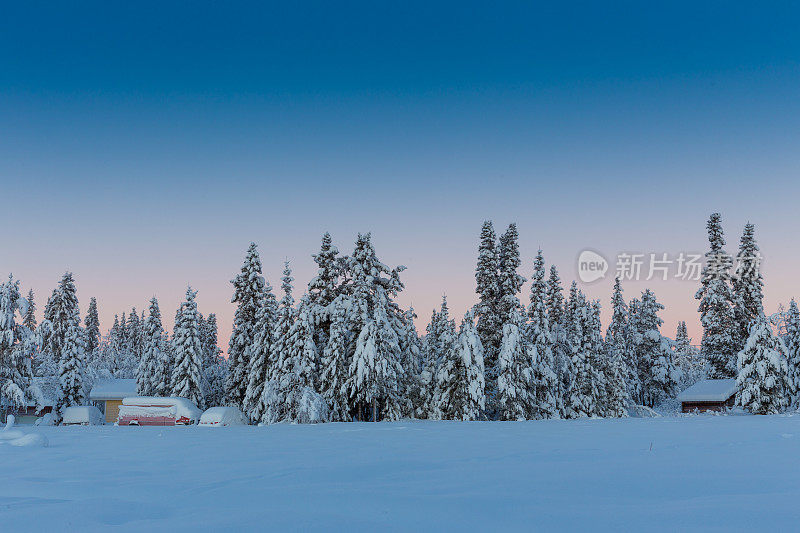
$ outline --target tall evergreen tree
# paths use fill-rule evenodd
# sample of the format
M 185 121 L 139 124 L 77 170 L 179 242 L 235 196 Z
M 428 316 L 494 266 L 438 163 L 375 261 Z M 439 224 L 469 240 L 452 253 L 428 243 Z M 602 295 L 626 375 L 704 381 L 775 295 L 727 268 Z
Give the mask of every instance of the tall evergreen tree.
M 65 407 L 82 405 L 84 397 L 83 380 L 84 357 L 85 359 L 83 333 L 76 321 L 70 321 L 67 328 L 59 364 L 59 393 L 55 407 L 56 417 L 60 422 Z
M 764 313 L 763 304 L 763 280 L 760 270 L 761 258 L 759 248 L 755 240 L 755 230 L 754 225 L 748 222 L 745 226 L 737 256 L 736 270 L 732 280 L 735 299 L 734 317 L 739 328 L 737 347 L 743 347 L 749 335 L 750 326 Z
M 85 337 L 86 341 L 85 346 L 87 354 L 93 354 L 100 344 L 100 327 L 96 297 L 91 297 L 87 314 L 84 322 L 85 326 Z
M 795 300 L 791 300 L 787 316 L 787 330 L 785 340 L 787 360 L 787 398 L 789 407 L 794 410 L 800 410 L 800 314 Z
M 34 346 L 34 336 L 31 330 L 24 324 L 17 324 L 15 314 L 20 311 L 25 318 L 27 309 L 19 309 L 21 301 L 19 286 L 19 281 L 10 276 L 8 281 L 0 284 L 0 407 L 22 407 L 27 405 L 29 397 L 29 389 L 31 382 L 32 370 L 30 361 Z M 33 301 L 29 298 L 28 305 Z
M 721 225 L 721 215 L 713 212 L 707 224 L 710 248 L 706 255 L 707 262 L 702 272 L 701 286 L 694 297 L 700 301 L 699 310 L 704 331 L 701 349 L 702 354 L 710 364 L 709 377 L 718 379 L 736 377 L 736 343 L 740 331 L 734 319 L 734 295 L 730 285 L 730 271 L 732 264 L 731 258 L 723 249 L 725 242 Z
M 79 311 L 75 285 L 72 273 L 66 272 L 48 301 L 45 311 L 45 318 L 50 324 L 50 333 L 47 337 L 50 345 L 46 347 L 58 360 L 63 350 L 68 330 L 73 324 L 79 325 Z
M 36 307 L 34 299 L 34 293 L 32 289 L 30 289 L 27 296 L 27 305 L 22 316 L 22 325 L 32 332 L 36 331 L 37 327 L 37 322 L 35 314 L 36 311 Z
M 533 389 L 533 378 L 530 362 L 530 357 L 525 340 L 524 331 L 524 319 L 519 309 L 511 315 L 511 320 L 504 325 L 501 348 L 498 358 L 497 393 L 497 415 L 500 420 L 525 420 L 530 412 L 533 401 L 530 394 Z
M 172 396 L 187 398 L 193 402 L 201 409 L 205 407 L 203 385 L 203 359 L 202 346 L 200 338 L 197 305 L 195 299 L 197 292 L 188 287 L 185 301 L 181 304 L 178 322 L 176 326 L 173 342 L 174 348 L 175 366 L 173 371 L 171 384 Z
M 606 333 L 605 345 L 606 365 L 606 378 L 607 412 L 608 416 L 617 417 L 625 416 L 629 395 L 628 381 L 638 379 L 636 369 L 629 357 L 629 336 L 628 309 L 622 294 L 620 279 L 616 277 L 611 300 L 612 308 L 612 318 Z
M 755 414 L 774 414 L 782 411 L 786 406 L 786 384 L 787 366 L 785 358 L 786 348 L 781 340 L 772 333 L 768 321 L 762 314 L 753 324 L 750 335 L 744 349 L 739 352 L 737 358 L 738 374 L 737 381 L 738 391 L 736 400 L 737 404 Z
M 474 318 L 470 312 L 463 319 L 458 337 L 448 351 L 437 372 L 437 411 L 441 419 L 456 420 L 475 420 L 479 418 L 485 406 L 484 389 L 483 351 L 474 323 Z
M 350 361 L 350 346 L 354 341 L 348 321 L 348 301 L 345 297 L 340 295 L 330 304 L 330 323 L 329 334 L 322 358 L 323 363 L 320 378 L 320 385 L 321 393 L 330 407 L 332 420 L 337 421 L 345 421 L 350 420 L 350 403 L 347 391 L 346 382 Z
M 287 343 L 288 355 L 286 359 L 290 365 L 289 371 L 296 377 L 296 383 L 300 386 L 317 390 L 318 384 L 318 356 L 316 344 L 314 340 L 314 321 L 313 308 L 307 296 L 303 296 L 298 306 L 296 319 L 289 330 Z
M 136 373 L 137 393 L 141 396 L 157 396 L 164 392 L 161 383 L 165 381 L 165 376 L 161 375 L 162 369 L 164 333 L 159 306 L 155 296 L 150 301 L 149 315 L 144 321 L 142 346 L 142 356 Z
M 498 264 L 498 276 L 500 289 L 499 310 L 502 319 L 505 323 L 511 320 L 512 313 L 516 312 L 521 306 L 518 295 L 525 280 L 518 272 L 521 262 L 518 241 L 518 233 L 516 223 L 511 223 L 499 241 Z
M 483 224 L 480 237 L 479 254 L 475 273 L 476 281 L 476 291 L 479 297 L 479 302 L 476 306 L 477 327 L 484 350 L 485 362 L 487 374 L 487 393 L 491 394 L 495 387 L 494 383 L 496 374 L 495 369 L 502 336 L 503 322 L 499 307 L 499 302 L 502 296 L 499 274 L 499 251 L 497 247 L 497 239 L 492 222 L 487 220 Z
M 270 378 L 270 359 L 276 332 L 276 324 L 278 313 L 277 303 L 270 284 L 266 282 L 264 297 L 258 308 L 254 342 L 247 348 L 250 352 L 246 355 L 250 365 L 248 376 L 248 384 L 244 400 L 245 413 L 255 422 L 261 421 L 264 415 L 263 393 L 265 385 Z
M 556 266 L 551 264 L 550 272 L 546 287 L 546 299 L 547 315 L 551 330 L 551 336 L 553 343 L 554 368 L 556 373 L 558 388 L 556 395 L 556 401 L 558 412 L 564 417 L 564 404 L 563 400 L 566 394 L 566 388 L 569 384 L 568 370 L 569 366 L 569 349 L 567 345 L 566 332 L 564 325 L 564 305 L 563 290 Z
M 636 312 L 632 316 L 632 328 L 634 332 L 633 347 L 638 368 L 638 380 L 641 385 L 641 389 L 635 401 L 651 407 L 656 405 L 668 397 L 674 394 L 676 383 L 676 373 L 672 358 L 672 352 L 667 342 L 660 333 L 660 327 L 664 322 L 658 315 L 659 311 L 665 309 L 663 305 L 657 302 L 655 295 L 652 291 L 646 289 L 636 307 Z
M 262 273 L 262 266 L 256 243 L 251 243 L 248 250 L 240 272 L 231 282 L 234 287 L 234 292 L 231 302 L 237 304 L 228 352 L 229 362 L 229 371 L 227 387 L 228 401 L 233 405 L 245 410 L 244 400 L 246 395 L 249 379 L 250 362 L 248 358 L 255 340 L 258 309 L 265 297 L 265 283 Z
M 528 315 L 530 319 L 528 329 L 533 375 L 532 411 L 529 416 L 534 419 L 553 418 L 558 416 L 558 408 L 557 397 L 559 393 L 559 389 L 553 350 L 553 339 L 547 311 L 547 287 L 545 279 L 545 264 L 541 248 L 535 258 Z

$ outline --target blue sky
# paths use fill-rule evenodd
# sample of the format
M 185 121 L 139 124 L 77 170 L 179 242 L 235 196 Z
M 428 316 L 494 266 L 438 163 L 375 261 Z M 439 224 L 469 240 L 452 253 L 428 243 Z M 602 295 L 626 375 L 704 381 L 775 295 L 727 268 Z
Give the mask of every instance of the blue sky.
M 308 3 L 293 5 L 202 2 L 113 4 L 40 3 L 3 6 L 0 18 L 0 177 L 7 195 L 2 213 L 4 264 L 44 299 L 65 268 L 74 270 L 83 308 L 97 295 L 104 320 L 157 294 L 166 310 L 177 306 L 188 282 L 198 288 L 201 311 L 220 314 L 224 339 L 232 311 L 229 284 L 251 239 L 260 243 L 268 279 L 276 286 L 284 258 L 293 260 L 300 286 L 314 273 L 310 257 L 324 231 L 330 231 L 343 253 L 350 250 L 357 231 L 372 231 L 379 254 L 386 263 L 407 264 L 405 303 L 413 303 L 424 320 L 444 292 L 459 315 L 473 302 L 475 248 L 482 219 L 519 223 L 526 276 L 539 245 L 569 281 L 578 252 L 587 246 L 611 255 L 624 250 L 667 252 L 704 249 L 704 222 L 711 211 L 722 211 L 731 250 L 746 220 L 754 221 L 764 254 L 768 308 L 800 294 L 793 272 L 800 255 L 791 245 L 798 193 L 800 8 L 787 2 L 763 5 L 725 2 L 552 4 L 530 3 Z M 666 306 L 667 333 L 682 317 L 697 337 L 695 285 L 651 283 Z M 603 281 L 584 288 L 607 303 L 609 286 Z M 645 284 L 631 284 L 626 295 L 635 295 Z

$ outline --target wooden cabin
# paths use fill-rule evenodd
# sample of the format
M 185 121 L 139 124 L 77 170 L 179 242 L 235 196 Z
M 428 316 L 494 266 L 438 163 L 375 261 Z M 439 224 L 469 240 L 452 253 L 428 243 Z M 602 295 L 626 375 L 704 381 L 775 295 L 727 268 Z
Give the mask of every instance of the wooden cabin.
M 137 395 L 136 379 L 101 379 L 95 383 L 90 393 L 89 398 L 93 405 L 103 412 L 107 423 L 113 423 L 117 422 L 119 408 L 122 403 L 123 398 Z
M 696 411 L 702 412 L 711 411 L 722 411 L 730 408 L 734 406 L 737 389 L 736 379 L 719 379 L 713 380 L 709 379 L 700 381 L 683 391 L 678 397 L 681 404 L 681 409 L 684 413 Z

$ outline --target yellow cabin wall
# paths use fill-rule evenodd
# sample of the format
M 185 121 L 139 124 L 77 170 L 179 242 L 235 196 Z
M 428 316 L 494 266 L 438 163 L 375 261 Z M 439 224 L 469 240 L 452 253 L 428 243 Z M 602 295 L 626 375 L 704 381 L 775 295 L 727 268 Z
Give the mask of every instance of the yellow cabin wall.
M 122 405 L 122 399 L 118 400 L 105 400 L 105 419 L 107 423 L 113 423 L 117 421 L 119 409 L 120 405 Z

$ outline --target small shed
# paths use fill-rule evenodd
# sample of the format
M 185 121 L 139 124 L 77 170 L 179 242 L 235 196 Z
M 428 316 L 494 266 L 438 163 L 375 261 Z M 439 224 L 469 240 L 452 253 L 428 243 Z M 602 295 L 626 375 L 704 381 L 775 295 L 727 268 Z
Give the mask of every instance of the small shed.
M 681 402 L 682 412 L 691 412 L 696 410 L 701 412 L 708 411 L 721 411 L 734 406 L 737 389 L 736 379 L 709 379 L 700 381 L 683 391 L 678 397 L 679 401 Z
M 119 411 L 119 407 L 122 403 L 123 398 L 127 397 L 136 396 L 137 391 L 136 379 L 102 379 L 95 382 L 89 396 L 90 401 L 103 412 L 107 423 L 113 423 L 117 421 Z

